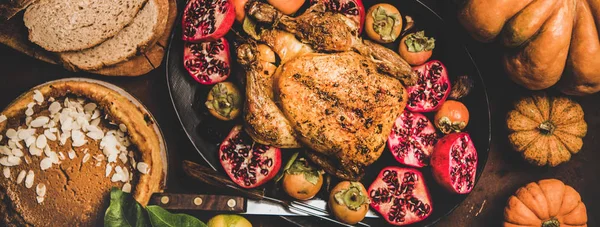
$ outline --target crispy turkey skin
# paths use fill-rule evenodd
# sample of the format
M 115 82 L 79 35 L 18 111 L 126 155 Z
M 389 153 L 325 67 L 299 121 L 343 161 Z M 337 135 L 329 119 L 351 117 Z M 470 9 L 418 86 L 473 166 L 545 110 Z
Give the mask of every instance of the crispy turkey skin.
M 385 147 L 386 141 L 394 121 L 403 111 L 407 101 L 407 94 L 401 82 L 378 72 L 377 67 L 372 61 L 355 52 L 343 52 L 330 54 L 310 54 L 295 58 L 282 65 L 275 75 L 274 88 L 276 100 L 279 104 L 281 110 L 296 132 L 297 139 L 315 151 L 335 162 L 332 166 L 337 167 L 337 171 L 330 166 L 324 170 L 345 179 L 359 179 L 363 174 L 365 166 L 369 165 L 378 159 Z

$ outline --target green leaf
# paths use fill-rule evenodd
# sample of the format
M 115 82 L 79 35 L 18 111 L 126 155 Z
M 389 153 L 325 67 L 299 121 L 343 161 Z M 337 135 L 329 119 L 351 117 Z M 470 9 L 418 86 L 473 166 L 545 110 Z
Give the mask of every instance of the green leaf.
M 144 227 L 149 226 L 148 219 L 144 209 L 129 193 L 126 193 L 117 188 L 112 188 L 110 196 L 111 197 L 110 204 L 105 214 L 104 223 L 104 227 Z
M 153 227 L 207 227 L 207 225 L 201 221 L 194 217 L 186 214 L 173 214 L 162 208 L 158 206 L 151 205 L 146 207 L 150 221 Z
M 424 31 L 419 31 L 419 32 L 408 34 L 405 43 L 409 52 L 413 52 L 413 53 L 417 52 L 428 51 L 433 50 L 435 47 L 435 40 L 434 38 L 430 38 L 425 36 Z

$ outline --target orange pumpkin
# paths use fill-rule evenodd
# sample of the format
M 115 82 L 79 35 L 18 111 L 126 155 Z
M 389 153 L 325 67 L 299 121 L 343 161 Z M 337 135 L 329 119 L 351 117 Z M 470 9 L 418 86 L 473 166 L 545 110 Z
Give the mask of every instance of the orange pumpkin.
M 508 113 L 507 122 L 507 126 L 509 130 L 509 140 L 515 150 L 522 153 L 523 157 L 530 163 L 540 166 L 548 165 L 556 166 L 571 159 L 571 154 L 578 153 L 583 144 L 582 138 L 587 134 L 587 124 L 584 119 L 584 114 L 583 110 L 579 104 L 572 100 L 564 97 L 552 97 L 548 96 L 544 93 L 539 93 L 529 97 L 524 98 L 517 102 L 514 109 Z
M 483 42 L 490 42 L 496 39 L 500 39 L 507 50 L 504 56 L 503 63 L 507 73 L 513 81 L 531 90 L 541 90 L 557 84 L 562 93 L 573 95 L 585 95 L 600 92 L 600 43 L 599 39 L 600 13 L 600 1 L 596 0 L 466 0 L 459 13 L 459 20 L 469 33 L 476 39 Z
M 580 194 L 573 188 L 556 179 L 547 179 L 530 183 L 525 186 L 518 189 L 509 199 L 504 211 L 504 227 L 583 227 L 587 227 L 587 214 L 585 205 L 581 200 Z

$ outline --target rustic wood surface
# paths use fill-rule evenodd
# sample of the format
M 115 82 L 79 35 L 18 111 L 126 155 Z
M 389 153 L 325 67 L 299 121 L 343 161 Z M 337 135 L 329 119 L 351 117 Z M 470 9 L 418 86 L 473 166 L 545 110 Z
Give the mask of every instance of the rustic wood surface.
M 600 94 L 575 99 L 583 106 L 589 127 L 582 151 L 565 164 L 554 168 L 530 166 L 509 146 L 505 126 L 505 116 L 515 100 L 529 92 L 512 83 L 504 74 L 500 64 L 501 50 L 496 44 L 478 44 L 465 35 L 465 40 L 481 70 L 489 92 L 492 110 L 492 124 L 493 138 L 487 165 L 475 189 L 463 203 L 450 215 L 442 219 L 436 226 L 501 226 L 504 206 L 508 197 L 518 188 L 532 181 L 548 178 L 559 178 L 579 191 L 587 207 L 589 221 L 587 226 L 600 226 L 600 218 L 593 215 L 600 213 L 600 166 L 594 162 L 600 161 L 600 140 L 594 140 L 600 133 Z M 131 78 L 123 77 L 106 77 L 85 73 L 68 72 L 59 66 L 39 61 L 5 46 L 0 46 L 0 67 L 1 71 L 0 96 L 0 108 L 4 107 L 12 100 L 35 85 L 51 80 L 68 77 L 87 77 L 104 80 L 119 85 L 139 99 L 147 106 L 156 118 L 165 135 L 169 151 L 169 171 L 167 192 L 186 193 L 218 193 L 219 189 L 199 183 L 186 175 L 181 168 L 181 160 L 188 159 L 202 164 L 202 158 L 197 154 L 181 128 L 169 98 L 164 65 L 144 76 Z M 462 28 L 455 25 L 454 10 L 441 0 L 422 0 L 438 11 L 446 18 L 450 26 L 456 26 L 457 32 L 463 32 Z M 246 216 L 256 226 L 291 226 L 280 217 L 264 216 Z M 199 212 L 190 212 L 206 222 L 215 213 Z M 327 224 L 320 221 L 319 226 Z

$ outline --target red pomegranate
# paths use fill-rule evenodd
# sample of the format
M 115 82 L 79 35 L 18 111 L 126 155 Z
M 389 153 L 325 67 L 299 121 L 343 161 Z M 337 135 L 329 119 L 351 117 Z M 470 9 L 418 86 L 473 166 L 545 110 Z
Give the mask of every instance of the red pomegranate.
M 371 207 L 381 214 L 390 224 L 399 226 L 415 223 L 424 220 L 432 213 L 433 209 L 430 195 L 421 172 L 413 168 L 387 167 L 382 170 L 376 179 L 369 188 L 368 192 L 371 202 Z
M 219 149 L 219 159 L 224 169 L 229 176 L 235 183 L 244 188 L 255 188 L 265 183 L 274 177 L 278 172 L 281 166 L 281 152 L 279 148 L 272 147 L 255 143 L 247 133 L 243 130 L 241 124 L 234 127 L 222 143 Z
M 209 85 L 224 81 L 230 74 L 230 58 L 229 43 L 224 37 L 216 41 L 200 43 L 184 43 L 184 67 L 195 80 L 201 84 L 205 84 Z
M 449 134 L 439 140 L 435 146 L 431 159 L 432 172 L 436 181 L 450 192 L 461 194 L 465 194 L 471 192 L 474 186 L 478 160 L 476 149 L 468 133 L 462 132 Z
M 396 160 L 402 164 L 417 167 L 424 167 L 429 161 L 429 157 L 432 152 L 438 136 L 432 123 L 424 115 L 417 113 L 413 113 L 406 110 L 396 119 L 391 132 L 388 138 L 388 146 Z
M 439 60 L 433 60 L 419 66 L 413 67 L 413 69 L 419 76 L 417 84 L 407 87 L 407 91 L 409 95 L 408 102 L 406 108 L 413 112 L 430 112 L 435 111 L 441 107 L 441 104 L 445 102 L 451 90 L 451 86 L 446 67 Z
M 223 37 L 231 28 L 235 19 L 235 8 L 231 0 L 189 0 L 187 3 L 183 13 L 182 25 L 183 33 L 182 40 L 190 42 L 199 42 L 214 41 Z

